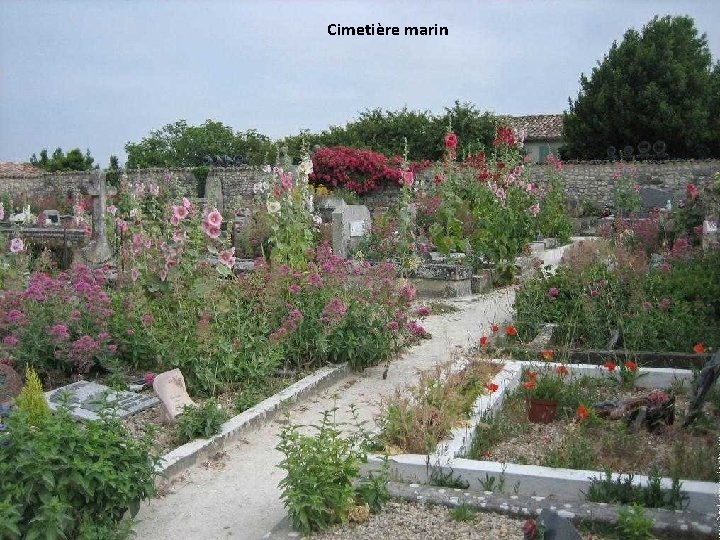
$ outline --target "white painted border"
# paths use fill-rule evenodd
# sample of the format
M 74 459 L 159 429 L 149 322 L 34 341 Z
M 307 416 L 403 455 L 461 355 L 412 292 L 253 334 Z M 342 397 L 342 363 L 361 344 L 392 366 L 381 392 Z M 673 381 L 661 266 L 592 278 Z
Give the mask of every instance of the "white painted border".
M 581 364 L 565 364 L 537 361 L 511 361 L 496 359 L 489 361 L 505 365 L 492 381 L 499 386 L 495 393 L 481 395 L 474 404 L 472 417 L 466 426 L 454 429 L 449 437 L 438 444 L 434 452 L 429 455 L 408 454 L 389 456 L 389 463 L 391 472 L 407 481 L 427 482 L 428 467 L 435 469 L 440 468 L 447 473 L 452 469 L 453 474 L 469 483 L 475 489 L 480 488 L 480 481 L 493 476 L 504 476 L 506 489 L 510 489 L 519 482 L 519 493 L 524 495 L 562 498 L 568 500 L 585 500 L 584 493 L 590 488 L 592 478 L 603 478 L 605 473 L 597 471 L 565 469 L 528 465 L 471 460 L 460 457 L 469 450 L 477 426 L 486 415 L 495 413 L 502 407 L 506 394 L 519 386 L 523 369 L 564 366 L 570 371 L 569 376 L 607 376 L 607 369 L 597 365 Z M 689 510 L 702 513 L 715 513 L 717 509 L 718 483 L 682 480 L 682 488 L 689 498 Z M 692 371 L 672 368 L 640 368 L 639 386 L 669 388 L 674 382 L 689 384 L 693 377 Z M 371 455 L 368 461 L 368 469 L 377 469 L 382 463 L 382 456 Z M 647 485 L 648 477 L 635 474 L 633 483 L 637 485 Z M 672 483 L 670 478 L 662 478 L 663 487 L 669 488 Z M 613 474 L 614 480 L 620 475 Z

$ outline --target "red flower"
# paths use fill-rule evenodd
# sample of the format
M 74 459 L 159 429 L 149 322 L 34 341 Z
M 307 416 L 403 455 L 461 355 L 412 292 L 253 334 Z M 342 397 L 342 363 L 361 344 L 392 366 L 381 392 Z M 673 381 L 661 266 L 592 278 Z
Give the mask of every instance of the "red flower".
M 549 361 L 553 359 L 554 357 L 554 351 L 552 350 L 543 350 L 542 352 L 542 356 L 544 360 Z
M 694 184 L 690 183 L 686 185 L 686 193 L 688 197 L 692 200 L 694 200 L 698 195 L 698 189 Z
M 609 372 L 614 372 L 617 366 L 612 360 L 608 360 L 604 363 L 604 367 L 608 369 Z
M 517 335 L 517 329 L 513 326 L 511 325 L 506 327 L 505 332 L 507 336 L 512 337 Z
M 637 363 L 636 363 L 632 361 L 628 361 L 624 364 L 626 368 L 626 369 L 631 372 L 636 372 L 638 368 Z
M 493 393 L 497 391 L 499 387 L 497 384 L 493 383 L 490 383 L 486 385 L 486 389 L 491 393 Z
M 535 520 L 529 518 L 523 525 L 521 530 L 522 530 L 524 536 L 524 540 L 534 540 L 537 536 L 538 528 Z
M 529 379 L 534 381 L 535 380 L 536 380 L 538 374 L 537 371 L 529 371 L 526 373 Z
M 453 151 L 457 148 L 458 143 L 458 139 L 456 134 L 452 132 L 445 135 L 444 142 L 446 149 Z
M 588 418 L 589 416 L 589 412 L 587 408 L 582 404 L 580 404 L 576 412 L 577 416 L 580 420 L 584 420 Z
M 697 354 L 701 354 L 705 353 L 706 349 L 703 343 L 698 343 L 693 346 L 693 351 Z
M 488 345 L 489 341 L 488 337 L 487 336 L 483 336 L 479 339 L 479 343 L 481 347 L 485 347 Z
M 564 366 L 558 366 L 555 371 L 561 376 L 564 376 L 568 374 L 569 372 L 569 370 Z
M 494 323 L 492 323 L 491 326 L 491 330 L 493 334 L 494 334 L 498 333 L 500 328 L 498 324 Z
M 524 383 L 523 382 L 523 387 L 527 390 L 534 390 L 537 386 L 537 384 L 535 380 L 533 379 Z

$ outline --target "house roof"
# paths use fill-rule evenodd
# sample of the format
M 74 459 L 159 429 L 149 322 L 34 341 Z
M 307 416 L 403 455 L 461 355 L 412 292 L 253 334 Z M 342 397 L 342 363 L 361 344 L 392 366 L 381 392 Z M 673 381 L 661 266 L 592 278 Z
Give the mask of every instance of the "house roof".
M 43 172 L 42 170 L 28 163 L 20 163 L 4 161 L 0 161 L 0 177 L 13 177 L 17 178 L 22 177 L 40 177 Z
M 526 140 L 535 140 L 558 139 L 562 139 L 563 117 L 562 113 L 552 115 L 537 115 L 515 116 L 506 116 L 502 118 L 515 130 L 526 130 Z

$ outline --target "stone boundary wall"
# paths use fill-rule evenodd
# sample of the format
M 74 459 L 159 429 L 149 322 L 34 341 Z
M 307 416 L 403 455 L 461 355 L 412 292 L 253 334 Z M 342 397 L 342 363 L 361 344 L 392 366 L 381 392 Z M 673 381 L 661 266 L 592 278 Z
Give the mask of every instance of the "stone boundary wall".
M 706 185 L 720 169 L 720 159 L 698 160 L 651 162 L 635 162 L 628 165 L 637 169 L 637 181 L 642 186 L 651 186 L 659 190 L 673 193 L 675 201 L 684 197 L 686 183 Z M 86 192 L 89 182 L 97 172 L 65 172 L 15 176 L 0 176 L 0 195 L 7 193 L 12 197 L 25 196 L 29 198 L 63 195 Z M 590 200 L 602 205 L 612 202 L 613 176 L 617 166 L 616 162 L 597 161 L 593 162 L 565 162 L 562 174 L 565 181 L 568 198 L 578 201 Z M 269 178 L 259 167 L 241 166 L 228 168 L 212 168 L 207 180 L 207 185 L 220 183 L 225 210 L 243 207 L 245 201 L 252 197 L 252 184 Z M 172 169 L 146 169 L 125 171 L 131 181 L 143 180 L 163 184 L 172 177 L 192 195 L 197 194 L 197 181 L 191 169 L 176 168 Z M 399 186 L 387 186 L 378 191 L 362 196 L 361 202 L 372 208 L 393 206 L 399 195 Z M 529 165 L 531 176 L 541 184 L 545 183 L 549 165 Z

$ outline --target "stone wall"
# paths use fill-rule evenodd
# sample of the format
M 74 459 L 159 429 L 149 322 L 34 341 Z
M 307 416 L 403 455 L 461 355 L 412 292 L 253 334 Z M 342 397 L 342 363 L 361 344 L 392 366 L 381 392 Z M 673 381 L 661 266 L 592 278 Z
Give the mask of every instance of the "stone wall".
M 631 164 L 637 168 L 637 180 L 642 186 L 673 194 L 672 198 L 676 200 L 684 196 L 685 185 L 690 182 L 704 186 L 720 169 L 720 160 L 689 161 L 639 162 Z M 7 193 L 14 198 L 25 196 L 32 198 L 56 195 L 68 195 L 85 192 L 94 173 L 63 172 L 17 176 L 0 176 L 0 195 Z M 565 180 L 568 197 L 577 201 L 590 200 L 602 205 L 612 202 L 613 176 L 617 164 L 612 162 L 571 162 L 564 164 L 563 175 Z M 240 208 L 252 197 L 252 184 L 270 178 L 259 167 L 242 166 L 229 168 L 212 168 L 208 181 L 219 180 L 225 210 Z M 147 169 L 127 171 L 130 181 L 142 180 L 163 184 L 173 179 L 194 196 L 197 192 L 197 181 L 191 169 Z M 361 197 L 361 203 L 373 208 L 392 206 L 399 195 L 399 186 L 388 186 L 380 190 Z M 530 171 L 533 178 L 542 184 L 547 176 L 548 165 L 529 165 Z
M 673 194 L 672 200 L 684 199 L 686 186 L 689 182 L 701 186 L 705 186 L 720 169 L 720 160 L 695 160 L 653 162 L 649 161 L 632 163 L 627 166 L 637 169 L 636 181 L 642 188 L 651 187 L 657 190 Z M 590 200 L 602 205 L 611 203 L 614 184 L 613 175 L 617 166 L 617 162 L 570 162 L 564 164 L 562 172 L 568 197 L 577 201 Z M 533 178 L 541 184 L 545 181 L 549 165 L 530 165 L 529 169 Z

